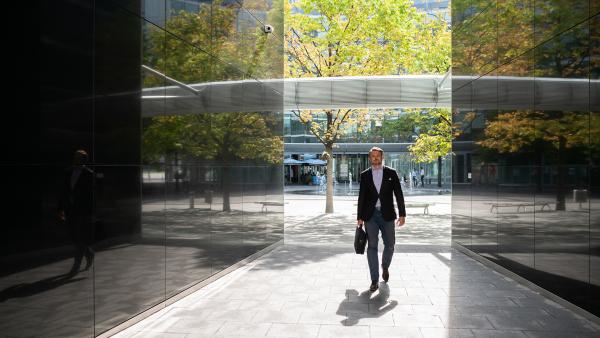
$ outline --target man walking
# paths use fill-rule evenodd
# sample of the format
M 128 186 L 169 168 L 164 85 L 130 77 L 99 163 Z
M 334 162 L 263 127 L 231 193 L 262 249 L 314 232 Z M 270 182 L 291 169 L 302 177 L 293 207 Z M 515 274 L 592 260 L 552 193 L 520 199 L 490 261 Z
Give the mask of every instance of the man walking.
M 394 224 L 400 227 L 404 225 L 406 215 L 403 196 L 398 175 L 394 169 L 383 166 L 383 149 L 374 146 L 369 152 L 371 167 L 361 173 L 357 215 L 357 226 L 361 228 L 364 224 L 368 239 L 367 256 L 371 279 L 370 292 L 378 290 L 379 273 L 378 252 L 379 231 L 381 231 L 384 248 L 382 256 L 382 277 L 386 283 L 389 279 L 389 269 L 394 251 L 395 239 L 395 233 Z M 398 207 L 398 218 L 395 211 L 393 197 L 395 195 Z
M 82 260 L 85 254 L 86 262 L 85 271 L 92 266 L 94 259 L 94 252 L 91 247 L 93 240 L 94 231 L 93 227 L 94 197 L 93 189 L 94 187 L 94 172 L 86 165 L 88 161 L 88 153 L 84 150 L 77 150 L 73 156 L 73 164 L 66 172 L 63 187 L 59 201 L 58 216 L 60 220 L 66 222 L 70 234 L 76 249 L 74 257 L 74 262 L 69 274 L 73 276 L 79 272 Z

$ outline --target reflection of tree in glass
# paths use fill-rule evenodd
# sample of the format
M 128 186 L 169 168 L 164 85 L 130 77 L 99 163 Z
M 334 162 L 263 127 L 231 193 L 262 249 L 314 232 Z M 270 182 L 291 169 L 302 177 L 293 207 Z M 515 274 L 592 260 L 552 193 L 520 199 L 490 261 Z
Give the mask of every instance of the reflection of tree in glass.
M 516 111 L 499 114 L 496 120 L 486 122 L 484 140 L 477 142 L 481 146 L 495 150 L 501 153 L 516 153 L 528 148 L 540 150 L 544 147 L 550 147 L 556 150 L 556 164 L 558 169 L 557 178 L 557 210 L 565 210 L 565 191 L 564 186 L 566 149 L 587 147 L 589 139 L 589 121 L 586 113 L 568 112 Z M 539 190 L 541 187 L 541 181 L 537 180 Z M 545 153 L 538 150 L 538 154 Z M 585 157 L 585 152 L 580 153 Z M 538 179 L 542 176 L 538 173 Z
M 580 161 L 589 157 L 588 149 L 590 132 L 588 112 L 575 109 L 556 110 L 548 103 L 534 111 L 516 111 L 500 113 L 495 120 L 486 122 L 485 139 L 477 143 L 484 147 L 503 153 L 514 153 L 525 151 L 537 153 L 537 169 L 541 169 L 542 155 L 547 163 L 554 160 L 556 168 L 557 201 L 556 210 L 565 210 L 565 184 L 567 155 Z M 537 1 L 535 5 L 535 41 L 538 45 L 535 50 L 535 65 L 533 73 L 536 77 L 560 79 L 571 78 L 589 78 L 589 29 L 587 25 L 579 25 L 555 37 L 558 27 L 568 28 L 572 25 L 563 26 L 565 22 L 573 22 L 579 15 L 580 5 L 564 1 Z M 499 19 L 514 21 L 513 28 L 507 21 L 504 25 L 499 21 L 500 27 L 510 31 L 505 36 L 512 36 L 513 42 L 500 40 L 500 47 L 504 56 L 509 57 L 517 56 L 525 50 L 519 45 L 520 41 L 514 38 L 514 33 L 521 30 L 527 34 L 521 37 L 529 43 L 532 23 L 530 19 L 522 18 L 518 12 L 514 12 L 522 7 L 516 6 L 512 11 L 510 1 L 505 1 L 499 9 Z M 503 66 L 504 73 L 517 75 L 530 76 L 531 65 L 529 58 L 520 58 L 514 65 Z M 537 171 L 537 188 L 541 189 L 541 172 Z M 532 4 L 527 4 L 526 12 L 530 10 Z M 551 158 L 552 152 L 556 158 Z M 503 32 L 499 31 L 501 37 Z
M 228 172 L 228 167 L 238 161 L 243 160 L 253 164 L 281 164 L 283 156 L 283 142 L 282 137 L 276 135 L 277 117 L 268 114 L 254 113 L 219 113 L 217 114 L 206 114 L 154 117 L 143 133 L 143 155 L 145 160 L 149 162 L 155 161 L 166 155 L 177 153 L 184 159 L 210 161 L 217 166 L 222 166 L 223 210 L 230 211 L 229 195 L 230 191 Z
M 151 27 L 144 51 L 144 63 L 174 79 L 188 84 L 212 81 L 235 80 L 253 77 L 280 78 L 282 71 L 282 42 L 272 40 L 277 39 L 276 34 L 266 34 L 261 31 L 261 23 L 242 13 L 238 3 L 217 0 L 210 3 L 202 3 L 198 12 L 194 13 L 182 11 L 171 16 L 163 29 Z M 168 162 L 178 158 L 187 161 L 208 161 L 222 167 L 223 210 L 230 210 L 228 167 L 239 160 L 254 164 L 279 164 L 283 159 L 283 138 L 277 135 L 280 128 L 280 117 L 272 113 L 257 113 L 225 112 L 227 113 L 156 116 L 144 122 L 142 157 L 147 164 L 163 159 Z M 267 22 L 282 25 L 281 0 L 273 1 L 269 6 L 267 1 L 256 0 L 244 3 L 245 10 L 266 12 Z M 144 87 L 163 86 L 163 78 L 148 75 L 144 80 Z
M 375 1 L 353 0 L 335 1 L 301 0 L 291 4 L 286 1 L 286 54 L 285 75 L 292 77 L 328 77 L 370 75 L 396 75 L 403 74 L 446 73 L 450 64 L 450 33 L 447 23 L 441 18 L 426 17 L 425 13 L 419 12 L 413 7 L 413 2 L 408 0 L 387 0 Z M 294 112 L 325 148 L 324 157 L 328 159 L 327 170 L 327 194 L 325 211 L 329 213 L 333 212 L 333 175 L 332 155 L 334 145 L 347 129 L 347 125 L 355 125 L 361 134 L 369 114 L 368 110 L 360 109 L 295 110 Z M 322 123 L 316 121 L 319 114 L 327 116 Z
M 274 34 L 264 34 L 258 21 L 240 20 L 240 6 L 225 4 L 221 1 L 215 1 L 211 3 L 200 3 L 200 11 L 196 13 L 182 11 L 173 15 L 165 24 L 166 34 L 163 29 L 151 26 L 144 50 L 144 64 L 162 72 L 168 76 L 185 83 L 194 83 L 215 80 L 232 80 L 241 79 L 244 72 L 245 77 L 280 78 L 282 71 L 282 50 L 281 43 Z M 266 5 L 254 4 L 252 10 L 267 11 L 267 20 L 281 21 L 281 5 L 279 0 L 274 2 L 269 12 Z M 162 86 L 162 79 L 152 76 L 144 78 L 144 87 Z

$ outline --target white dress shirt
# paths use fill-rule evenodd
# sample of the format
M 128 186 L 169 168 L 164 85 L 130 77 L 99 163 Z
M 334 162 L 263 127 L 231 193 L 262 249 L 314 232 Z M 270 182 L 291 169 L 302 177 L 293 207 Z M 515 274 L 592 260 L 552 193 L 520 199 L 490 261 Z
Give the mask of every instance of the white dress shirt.
M 372 166 L 372 170 L 373 182 L 375 186 L 378 193 L 380 192 L 381 184 L 382 186 L 383 174 L 383 165 L 379 165 L 381 166 Z M 376 203 L 376 208 L 380 208 L 381 207 L 381 203 L 379 197 Z

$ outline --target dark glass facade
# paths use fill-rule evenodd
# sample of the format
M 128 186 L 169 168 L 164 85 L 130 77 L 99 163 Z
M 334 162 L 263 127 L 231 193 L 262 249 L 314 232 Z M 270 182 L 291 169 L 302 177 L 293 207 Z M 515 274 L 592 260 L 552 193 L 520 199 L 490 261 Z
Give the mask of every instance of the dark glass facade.
M 600 7 L 598 1 L 520 1 L 514 0 L 483 1 L 453 1 L 453 120 L 460 132 L 455 141 L 470 145 L 466 151 L 455 151 L 453 168 L 452 225 L 453 241 L 533 282 L 588 311 L 600 316 L 600 210 L 599 159 L 600 132 L 598 78 L 600 74 Z
M 10 337 L 89 337 L 98 335 L 268 246 L 283 240 L 283 107 L 281 82 L 263 81 L 283 77 L 283 3 L 279 1 L 132 1 L 74 1 L 40 1 L 35 26 L 40 34 L 23 35 L 17 47 L 30 58 L 14 58 L 10 68 L 19 75 L 13 97 L 27 93 L 2 129 L 3 154 L 0 165 L 7 199 L 2 205 L 3 222 L 0 250 L 0 335 Z M 275 27 L 272 35 L 263 33 L 265 23 Z M 229 83 L 226 91 L 218 90 L 221 83 Z

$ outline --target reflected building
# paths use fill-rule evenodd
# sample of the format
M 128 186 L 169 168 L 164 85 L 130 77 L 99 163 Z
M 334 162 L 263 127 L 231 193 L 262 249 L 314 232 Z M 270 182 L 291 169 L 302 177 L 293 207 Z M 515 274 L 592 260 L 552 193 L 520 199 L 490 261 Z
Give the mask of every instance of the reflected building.
M 283 77 L 283 3 L 279 1 L 135 1 L 40 1 L 33 34 L 21 36 L 23 49 L 37 56 L 34 62 L 15 60 L 21 78 L 27 79 L 29 95 L 14 115 L 16 123 L 3 129 L 3 144 L 6 148 L 1 167 L 9 197 L 2 206 L 4 230 L 2 237 L 0 291 L 0 336 L 89 337 L 100 335 L 145 311 L 162 307 L 166 302 L 253 255 L 280 243 L 283 238 L 283 102 L 281 82 L 264 82 Z M 72 161 L 75 151 L 85 151 L 88 161 Z M 274 33 L 266 35 L 261 28 L 267 23 L 276 28 Z
M 453 121 L 459 133 L 455 141 L 453 170 L 452 223 L 453 244 L 463 247 L 514 272 L 539 286 L 596 315 L 600 315 L 600 212 L 600 189 L 598 183 L 599 77 L 600 5 L 595 1 L 453 1 L 453 70 L 452 91 Z M 459 151 L 458 144 L 469 146 Z

